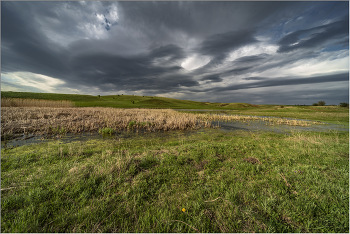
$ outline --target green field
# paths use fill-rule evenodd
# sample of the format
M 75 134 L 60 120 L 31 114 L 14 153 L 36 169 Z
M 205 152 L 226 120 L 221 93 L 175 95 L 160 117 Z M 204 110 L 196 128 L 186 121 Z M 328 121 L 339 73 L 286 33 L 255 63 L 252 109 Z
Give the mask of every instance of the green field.
M 291 135 L 265 133 L 259 134 L 239 133 L 222 133 L 215 129 L 186 136 L 179 132 L 168 138 L 152 136 L 121 140 L 95 140 L 65 144 L 56 143 L 46 143 L 10 149 L 2 149 L 1 165 L 2 177 L 1 188 L 1 232 L 221 232 L 349 232 L 349 133 L 332 132 L 328 133 L 295 133 Z
M 56 100 L 69 100 L 74 102 L 77 107 L 104 107 L 127 108 L 156 108 L 161 109 L 163 108 L 180 109 L 230 109 L 235 108 L 242 109 L 254 106 L 250 104 L 244 103 L 219 103 L 199 102 L 187 100 L 181 100 L 169 98 L 152 96 L 142 96 L 122 95 L 96 96 L 87 95 L 69 94 L 41 93 L 19 92 L 13 92 L 1 91 L 1 98 L 14 98 L 33 99 Z
M 171 131 L 166 134 L 154 133 L 140 134 L 124 139 L 108 137 L 100 140 L 77 141 L 70 143 L 56 141 L 12 148 L 1 148 L 1 232 L 186 232 L 229 232 L 233 233 L 246 232 L 349 232 L 349 132 L 332 131 L 324 132 L 293 132 L 289 134 L 236 132 L 224 132 L 219 129 L 203 129 L 190 131 Z M 152 108 L 207 109 L 216 109 L 233 114 L 262 115 L 310 119 L 349 125 L 349 109 L 336 106 L 321 107 L 235 104 L 220 107 L 218 103 L 205 104 L 197 102 L 155 97 L 140 97 L 123 95 L 98 97 L 82 95 L 46 94 L 2 92 L 2 97 L 43 99 L 50 100 L 72 100 L 78 106 L 90 106 L 139 107 L 146 108 L 145 102 Z M 165 102 L 163 107 L 150 100 Z M 211 106 L 206 108 L 201 105 Z

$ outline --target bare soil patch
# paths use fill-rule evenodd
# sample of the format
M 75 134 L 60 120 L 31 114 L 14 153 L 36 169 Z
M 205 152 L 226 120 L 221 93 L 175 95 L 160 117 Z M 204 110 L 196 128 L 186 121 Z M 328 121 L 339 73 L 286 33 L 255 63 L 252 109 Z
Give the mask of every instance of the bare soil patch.
M 256 163 L 261 164 L 262 164 L 259 160 L 259 159 L 251 157 L 247 157 L 249 158 L 245 158 L 242 160 L 253 164 L 258 164 Z

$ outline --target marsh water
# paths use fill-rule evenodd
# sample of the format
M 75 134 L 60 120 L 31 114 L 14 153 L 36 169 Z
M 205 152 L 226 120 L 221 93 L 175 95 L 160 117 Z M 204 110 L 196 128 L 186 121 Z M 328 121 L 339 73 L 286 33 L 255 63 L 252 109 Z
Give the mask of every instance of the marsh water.
M 85 141 L 93 139 L 122 139 L 140 137 L 158 137 L 156 136 L 167 137 L 176 135 L 179 136 L 193 134 L 204 131 L 200 129 L 198 130 L 159 132 L 152 132 L 150 133 L 141 131 L 135 132 L 130 131 L 118 132 L 112 135 L 103 136 L 97 133 L 88 133 L 74 134 L 68 133 L 62 136 L 55 135 L 47 136 L 37 136 L 30 134 L 25 135 L 21 134 L 18 135 L 13 139 L 5 141 L 1 141 L 1 148 L 12 147 L 16 147 L 24 145 L 33 144 L 44 142 L 59 140 L 64 143 L 67 143 L 75 141 Z M 212 126 L 218 126 L 220 131 L 238 131 L 236 130 L 255 132 L 264 132 L 268 131 L 278 133 L 289 134 L 294 131 L 319 131 L 323 132 L 330 131 L 349 131 L 348 127 L 343 125 L 326 123 L 304 127 L 305 126 L 274 125 L 271 125 L 264 121 L 247 121 L 243 122 L 239 121 L 231 122 L 213 121 Z M 295 119 L 293 118 L 282 118 L 285 119 Z M 210 111 L 209 109 L 204 111 Z M 269 117 L 268 115 L 263 117 Z

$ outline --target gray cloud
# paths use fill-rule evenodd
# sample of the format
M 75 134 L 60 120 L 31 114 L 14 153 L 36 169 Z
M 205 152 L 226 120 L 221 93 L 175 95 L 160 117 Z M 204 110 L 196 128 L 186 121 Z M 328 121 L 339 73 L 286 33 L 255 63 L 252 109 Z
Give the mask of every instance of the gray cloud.
M 310 48 L 314 48 L 324 44 L 330 40 L 334 39 L 338 39 L 344 37 L 348 37 L 349 33 L 349 15 L 344 19 L 336 22 L 321 26 L 305 30 L 296 31 L 282 38 L 278 43 L 280 47 L 277 52 L 287 52 L 299 49 Z
M 268 78 L 260 77 L 245 77 L 247 78 L 243 78 L 243 80 L 265 80 Z
M 341 59 L 348 48 L 349 25 L 348 18 L 348 2 L 153 2 L 9 2 L 1 2 L 2 29 L 1 60 L 2 74 L 10 74 L 14 72 L 30 72 L 56 78 L 66 83 L 56 86 L 62 90 L 72 88 L 91 91 L 87 87 L 101 92 L 136 91 L 155 94 L 180 93 L 197 99 L 190 91 L 199 93 L 210 92 L 217 96 L 218 102 L 222 96 L 221 91 L 244 90 L 268 87 L 312 84 L 335 81 L 344 82 L 346 72 L 339 78 L 337 74 L 347 69 L 343 67 L 338 71 L 333 68 L 317 78 L 291 78 L 292 74 L 276 79 L 267 77 L 267 72 L 272 69 L 285 69 L 302 62 L 306 64 L 312 59 L 321 62 L 330 61 L 323 51 L 332 51 L 332 59 Z M 180 66 L 187 59 L 195 56 L 197 60 L 211 58 L 207 64 L 191 71 L 186 70 Z M 260 47 L 278 46 L 277 53 L 261 50 Z M 237 84 L 243 80 L 254 82 L 232 86 L 225 86 L 225 82 L 230 81 Z M 231 53 L 240 50 L 239 56 L 232 61 L 228 60 Z M 253 53 L 245 49 L 250 46 L 257 46 L 259 51 Z M 11 86 L 8 79 L 6 85 Z M 326 17 L 322 12 L 328 12 Z M 196 60 L 193 64 L 201 63 Z M 213 87 L 217 85 L 222 88 Z
M 70 62 L 71 63 L 71 67 L 77 77 L 83 77 L 86 84 L 97 86 L 104 83 L 110 83 L 116 85 L 103 88 L 105 90 L 120 87 L 125 90 L 155 89 L 168 90 L 172 89 L 177 90 L 179 86 L 189 87 L 198 85 L 198 82 L 189 76 L 182 74 L 181 75 L 182 67 L 175 65 L 163 67 L 159 67 L 153 64 L 154 59 L 159 58 L 163 58 L 166 56 L 170 56 L 170 60 L 167 64 L 172 64 L 172 61 L 183 57 L 182 49 L 174 45 L 167 45 L 152 50 L 148 53 L 135 56 L 122 56 L 103 53 L 97 54 L 84 54 L 73 57 Z
M 258 41 L 253 37 L 255 31 L 251 30 L 245 30 L 243 31 L 235 31 L 214 35 L 213 35 L 209 37 L 201 43 L 198 49 L 201 54 L 206 55 L 219 55 L 226 54 L 231 51 L 231 50 L 236 49 L 244 45 L 256 42 Z
M 219 75 L 215 74 L 213 75 L 207 75 L 201 78 L 202 81 L 218 82 L 221 82 L 223 80 L 222 77 L 221 79 Z
M 235 60 L 235 62 L 240 63 L 245 63 L 256 62 L 260 60 L 264 59 L 269 55 L 265 54 L 260 54 L 262 55 L 245 56 Z
M 246 89 L 259 88 L 266 87 L 281 86 L 300 85 L 305 84 L 323 83 L 330 82 L 345 81 L 349 81 L 349 73 L 340 73 L 342 74 L 327 75 L 308 78 L 288 78 L 290 79 L 283 78 L 276 78 L 252 83 L 233 85 L 225 87 L 218 87 L 206 89 L 205 92 L 208 91 L 214 91 L 218 92 L 236 90 Z

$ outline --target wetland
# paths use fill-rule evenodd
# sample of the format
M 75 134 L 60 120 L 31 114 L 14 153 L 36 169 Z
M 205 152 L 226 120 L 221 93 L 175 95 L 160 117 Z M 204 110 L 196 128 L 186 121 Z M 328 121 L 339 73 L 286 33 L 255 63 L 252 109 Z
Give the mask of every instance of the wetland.
M 349 152 L 348 109 L 334 106 L 324 107 L 308 107 L 267 105 L 227 104 L 231 109 L 207 111 L 199 110 L 199 103 L 195 112 L 187 101 L 187 108 L 177 108 L 184 110 L 160 109 L 119 109 L 108 107 L 76 107 L 79 103 L 75 102 L 73 106 L 68 102 L 63 105 L 52 102 L 47 106 L 9 106 L 1 108 L 1 132 L 2 140 L 1 157 L 1 232 L 212 232 L 347 232 L 349 228 Z M 137 101 L 147 97 L 132 97 Z M 212 107 L 217 104 L 204 104 Z M 26 105 L 34 105 L 28 101 Z

